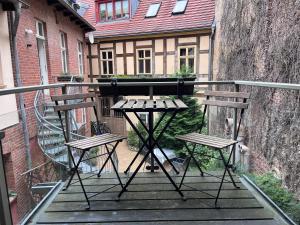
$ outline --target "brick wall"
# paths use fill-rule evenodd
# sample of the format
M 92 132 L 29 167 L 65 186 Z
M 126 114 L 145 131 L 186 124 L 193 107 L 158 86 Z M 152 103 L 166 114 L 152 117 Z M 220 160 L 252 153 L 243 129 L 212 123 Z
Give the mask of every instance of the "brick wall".
M 41 82 L 36 34 L 36 21 L 37 19 L 43 22 L 45 26 L 47 61 L 49 83 L 57 83 L 57 78 L 62 72 L 60 45 L 60 39 L 59 32 L 63 30 L 67 35 L 68 57 L 69 55 L 68 66 L 70 74 L 78 75 L 79 71 L 78 65 L 77 44 L 78 40 L 84 42 L 84 32 L 74 21 L 72 22 L 69 17 L 64 16 L 62 11 L 56 11 L 54 7 L 48 5 L 46 0 L 28 0 L 30 7 L 29 9 L 22 9 L 20 21 L 17 34 L 17 45 L 20 62 L 20 73 L 23 86 L 34 85 L 39 85 Z M 7 170 L 7 177 L 10 188 L 17 192 L 17 211 L 18 217 L 14 222 L 20 221 L 31 206 L 31 198 L 24 178 L 20 174 L 28 170 L 27 163 L 24 140 L 24 136 L 21 123 L 12 127 L 5 129 L 5 137 L 3 141 L 3 148 L 4 154 L 10 155 L 9 159 L 6 166 Z M 37 131 L 36 120 L 33 107 L 35 92 L 32 92 L 24 94 L 27 119 L 26 123 L 28 124 L 30 140 L 30 146 L 33 166 L 39 165 L 45 161 L 41 151 L 38 146 L 37 141 Z M 25 33 L 26 28 L 34 33 L 26 37 Z M 87 64 L 84 56 L 84 71 L 86 71 Z M 84 44 L 84 52 L 86 52 L 86 45 Z M 32 44 L 28 48 L 27 44 Z

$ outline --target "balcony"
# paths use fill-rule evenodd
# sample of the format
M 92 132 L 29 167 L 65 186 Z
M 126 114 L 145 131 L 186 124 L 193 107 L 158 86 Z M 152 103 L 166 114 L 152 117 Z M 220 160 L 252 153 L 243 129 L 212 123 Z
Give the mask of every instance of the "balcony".
M 4 215 L 12 216 L 16 224 L 96 224 L 136 225 L 140 224 L 151 225 L 161 225 L 172 224 L 177 225 L 194 224 L 269 225 L 292 224 L 293 222 L 286 213 L 281 210 L 251 179 L 249 168 L 255 169 L 255 173 L 275 171 L 274 167 L 261 169 L 249 159 L 249 153 L 245 148 L 235 152 L 234 163 L 236 167 L 234 179 L 241 188 L 235 189 L 226 176 L 219 201 L 220 208 L 215 208 L 214 201 L 220 181 L 221 172 L 216 165 L 209 166 L 202 177 L 195 167 L 191 168 L 188 172 L 185 185 L 181 188 L 187 200 L 183 200 L 175 191 L 173 187 L 161 171 L 149 172 L 143 167 L 119 201 L 115 201 L 121 187 L 114 185 L 118 182 L 110 164 L 106 166 L 104 174 L 99 178 L 95 175 L 104 161 L 104 149 L 100 148 L 95 154 L 100 157 L 95 161 L 87 161 L 80 169 L 88 196 L 96 195 L 92 199 L 90 211 L 85 209 L 86 203 L 76 176 L 71 186 L 66 191 L 62 191 L 69 174 L 70 163 L 64 143 L 61 127 L 53 110 L 48 95 L 42 90 L 49 89 L 51 94 L 58 93 L 77 93 L 84 92 L 109 84 L 81 83 L 61 83 L 46 86 L 37 86 L 0 90 L 0 96 L 13 94 L 18 95 L 31 94 L 35 96 L 34 101 L 30 103 L 24 108 L 7 114 L 26 113 L 30 139 L 37 142 L 30 142 L 30 152 L 23 152 L 19 153 L 22 159 L 18 162 L 12 162 L 14 141 L 17 137 L 16 133 L 5 131 L 2 140 L 2 157 L 0 171 L 5 167 L 5 174 L 0 173 L 1 182 L 1 190 L 14 190 L 17 200 L 16 210 L 11 202 L 11 212 L 6 211 Z M 274 104 L 285 104 L 284 99 L 300 90 L 299 84 L 286 84 L 259 82 L 231 81 L 199 82 L 187 81 L 191 84 L 200 85 L 206 85 L 211 89 L 251 90 L 250 111 L 255 110 L 260 115 L 269 116 L 258 105 L 261 91 L 267 92 L 271 90 L 280 92 L 282 96 L 275 99 Z M 128 153 L 128 158 L 124 159 L 125 155 L 123 151 L 125 143 L 117 149 L 117 154 L 113 157 L 118 165 L 122 182 L 126 183 L 136 164 L 131 169 L 129 175 L 123 174 L 124 164 L 129 163 L 134 155 Z M 209 125 L 211 129 L 225 124 L 232 115 L 217 111 L 210 111 Z M 84 136 L 90 128 L 88 122 L 80 129 L 76 128 L 77 121 L 76 116 L 70 120 L 72 128 L 70 132 L 72 139 L 78 140 Z M 12 175 L 13 163 L 26 162 L 31 159 L 30 165 L 22 165 L 18 172 Z M 13 176 L 27 188 L 17 189 L 9 180 Z M 295 113 L 281 106 L 278 112 L 288 117 Z M 169 172 L 176 183 L 180 182 L 182 172 L 177 175 L 168 167 Z M 9 202 L 2 198 L 8 195 L 2 192 L 0 207 L 6 209 Z M 147 82 L 148 87 L 163 85 L 157 82 Z M 247 137 L 256 139 L 273 137 L 260 137 L 252 133 Z M 295 140 L 289 144 L 292 149 L 297 144 L 300 140 Z M 256 125 L 248 122 L 248 131 L 254 130 L 249 127 Z M 203 94 L 199 93 L 193 97 L 203 98 Z M 166 82 L 170 85 L 177 85 L 177 82 Z M 218 133 L 223 128 L 212 130 Z M 132 85 L 124 81 L 123 86 Z M 0 117 L 5 118 L 9 118 L 5 115 Z M 276 171 L 278 175 L 282 171 Z

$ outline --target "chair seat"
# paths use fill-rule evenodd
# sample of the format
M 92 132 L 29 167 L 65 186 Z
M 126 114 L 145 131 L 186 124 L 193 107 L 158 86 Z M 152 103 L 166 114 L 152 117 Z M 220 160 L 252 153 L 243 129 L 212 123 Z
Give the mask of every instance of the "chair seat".
M 91 148 L 103 145 L 113 143 L 111 142 L 121 141 L 127 137 L 119 135 L 114 134 L 106 133 L 108 134 L 104 134 L 86 138 L 84 139 L 79 140 L 70 142 L 65 144 L 65 145 L 78 149 L 83 150 L 87 150 Z
M 198 133 L 188 133 L 190 134 L 176 136 L 177 139 L 193 143 L 207 146 L 218 149 L 222 149 L 226 147 L 230 146 L 237 143 L 238 142 L 230 139 L 226 139 L 212 136 L 200 134 Z

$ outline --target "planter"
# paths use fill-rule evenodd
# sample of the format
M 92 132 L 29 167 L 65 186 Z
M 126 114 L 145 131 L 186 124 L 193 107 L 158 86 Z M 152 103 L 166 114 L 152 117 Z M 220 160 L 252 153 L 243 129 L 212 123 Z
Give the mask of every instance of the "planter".
M 185 84 L 184 81 L 195 81 L 195 77 L 189 78 L 111 78 L 113 79 L 105 78 L 99 78 L 97 79 L 99 83 L 109 83 L 112 85 L 105 87 L 100 87 L 100 96 L 130 96 L 139 95 L 143 96 L 144 95 L 149 96 L 150 92 L 150 85 L 144 84 L 146 85 L 138 86 L 134 84 L 142 82 L 148 83 L 146 82 L 178 82 L 178 85 L 169 85 L 169 84 L 157 86 L 153 85 L 153 95 L 157 96 L 172 95 L 193 95 L 194 89 L 194 84 Z M 123 86 L 117 85 L 123 82 L 132 82 L 132 86 L 131 84 L 127 86 Z

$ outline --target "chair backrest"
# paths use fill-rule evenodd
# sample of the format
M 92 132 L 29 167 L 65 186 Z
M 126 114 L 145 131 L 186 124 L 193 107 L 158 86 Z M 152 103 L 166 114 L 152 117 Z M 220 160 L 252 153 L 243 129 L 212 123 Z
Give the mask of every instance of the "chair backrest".
M 244 92 L 239 92 L 217 91 L 207 91 L 209 90 L 205 91 L 204 96 L 206 96 L 206 99 L 202 101 L 205 106 L 203 115 L 202 120 L 199 131 L 201 132 L 204 125 L 205 116 L 207 109 L 208 106 L 214 106 L 230 108 L 234 108 L 237 116 L 237 110 L 240 109 L 240 116 L 238 124 L 237 131 L 234 138 L 236 140 L 237 136 L 239 132 L 241 123 L 244 113 L 245 109 L 247 109 L 249 104 L 248 105 L 247 101 L 250 97 L 250 93 Z
M 75 109 L 83 108 L 96 107 L 96 103 L 93 99 L 97 96 L 96 95 L 95 93 L 87 93 L 86 94 L 82 94 L 62 95 L 57 95 L 51 96 L 52 101 L 55 101 L 56 105 L 54 107 L 55 112 L 62 111 L 67 111 Z M 82 100 L 82 102 L 74 103 L 73 102 L 71 103 L 67 102 L 70 100 Z M 58 102 L 63 100 L 63 104 L 59 104 Z M 91 101 L 87 101 L 90 97 Z
M 68 142 L 69 141 L 64 128 L 61 111 L 67 112 L 70 110 L 93 107 L 95 116 L 98 124 L 99 122 L 96 106 L 97 108 L 97 103 L 93 99 L 97 97 L 96 93 L 85 93 L 83 94 L 75 94 L 55 95 L 51 96 L 51 100 L 55 102 L 54 111 L 57 112 L 59 117 L 63 132 L 66 142 Z M 80 101 L 73 103 L 77 100 L 81 100 Z M 90 99 L 90 101 L 86 100 Z M 70 101 L 71 101 L 73 102 L 69 102 Z M 61 102 L 63 103 L 58 103 Z
M 241 109 L 247 109 L 248 107 L 247 99 L 251 98 L 250 97 L 250 93 L 244 92 L 237 92 L 217 91 L 205 91 L 204 96 L 206 96 L 206 100 L 202 101 L 204 105 L 215 106 L 232 108 Z M 211 99 L 211 97 L 215 97 L 215 99 Z M 239 101 L 239 99 L 242 99 L 242 102 Z M 223 99 L 218 99 L 221 98 Z

